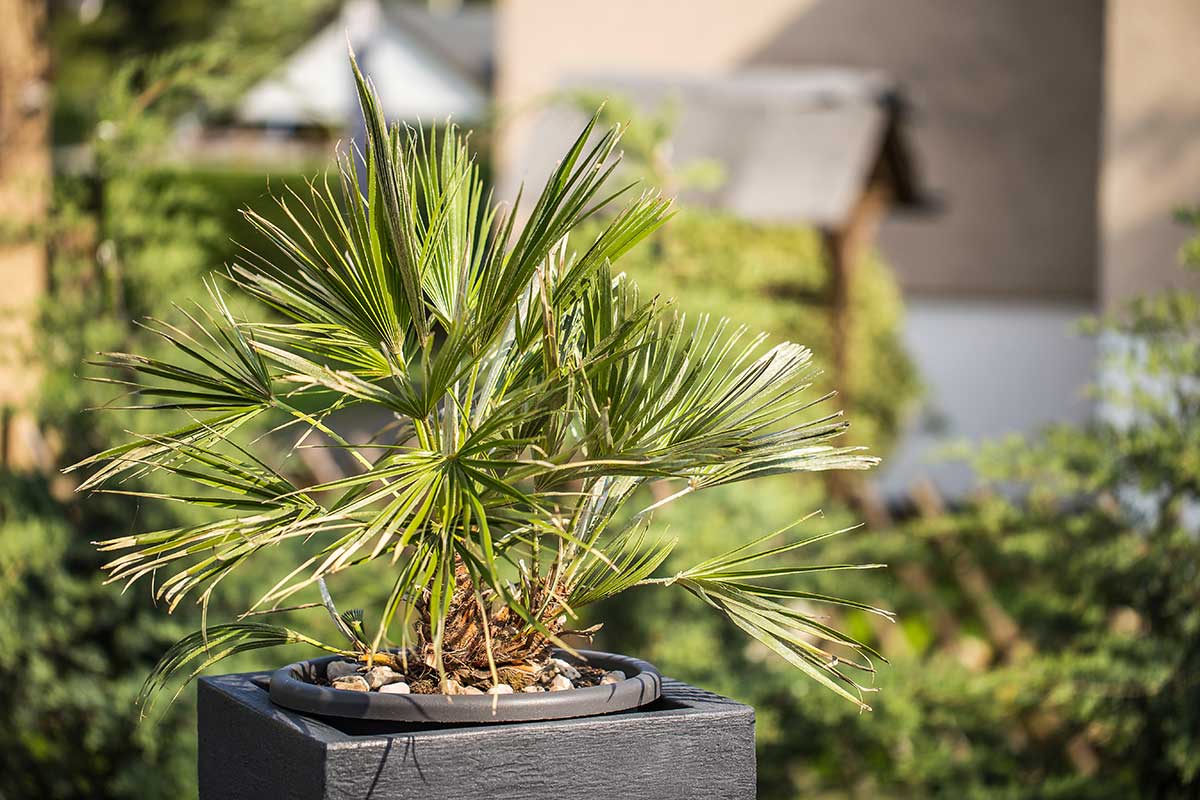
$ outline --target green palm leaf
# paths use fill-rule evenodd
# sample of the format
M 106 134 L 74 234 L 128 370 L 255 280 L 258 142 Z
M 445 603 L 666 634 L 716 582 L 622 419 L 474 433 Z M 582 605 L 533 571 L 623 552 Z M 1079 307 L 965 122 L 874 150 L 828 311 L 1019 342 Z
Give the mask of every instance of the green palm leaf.
M 218 625 L 189 634 L 172 645 L 163 655 L 143 685 L 140 695 L 144 702 L 150 703 L 159 692 L 182 675 L 184 679 L 172 698 L 173 701 L 190 681 L 206 669 L 231 656 L 259 649 L 302 643 L 331 653 L 348 654 L 343 650 L 325 644 L 289 628 L 258 623 L 241 622 Z

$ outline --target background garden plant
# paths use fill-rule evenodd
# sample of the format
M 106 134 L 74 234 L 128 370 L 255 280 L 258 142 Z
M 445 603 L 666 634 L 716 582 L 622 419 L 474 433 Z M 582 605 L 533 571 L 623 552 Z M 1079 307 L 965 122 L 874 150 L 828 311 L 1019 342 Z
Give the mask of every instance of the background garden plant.
M 177 351 L 172 360 L 112 352 L 99 360 L 144 409 L 186 415 L 187 421 L 159 433 L 143 433 L 80 464 L 95 469 L 79 487 L 222 509 L 220 519 L 102 541 L 101 549 L 124 552 L 106 565 L 112 580 L 128 584 L 157 575 L 155 594 L 170 610 L 191 596 L 205 608 L 222 580 L 251 557 L 286 543 L 304 542 L 301 558 L 235 622 L 203 627 L 171 648 L 147 683 L 148 691 L 242 651 L 300 642 L 365 661 L 436 673 L 437 682 L 522 685 L 580 608 L 638 585 L 681 586 L 809 676 L 861 706 L 864 687 L 850 672 L 873 673 L 871 648 L 830 628 L 791 600 L 838 604 L 888 616 L 872 606 L 772 584 L 775 578 L 879 565 L 794 566 L 774 559 L 833 533 L 775 544 L 771 534 L 667 577 L 651 578 L 675 542 L 648 532 L 654 509 L 701 490 L 775 474 L 870 466 L 876 459 L 830 443 L 847 425 L 808 391 L 814 371 L 810 350 L 787 342 L 772 346 L 727 322 L 687 318 L 658 298 L 645 298 L 612 264 L 669 218 L 669 201 L 647 192 L 609 216 L 596 236 L 574 243 L 569 234 L 631 188 L 604 194 L 621 128 L 597 131 L 594 117 L 562 160 L 521 226 L 522 204 L 497 214 L 464 141 L 453 127 L 423 135 L 386 126 L 373 91 L 355 67 L 366 130 L 362 179 L 353 153 L 340 157 L 337 174 L 281 201 L 282 225 L 250 211 L 248 218 L 273 248 L 271 252 L 245 252 L 226 277 L 284 321 L 243 322 L 230 310 L 220 285 L 210 283 L 208 308 L 179 310 L 183 324 L 151 320 L 146 325 Z M 377 614 L 336 614 L 325 579 L 378 559 L 391 563 L 390 587 Z M 293 597 L 317 587 L 347 643 L 327 644 L 306 633 L 244 618 L 294 608 Z M 304 447 L 334 447 L 357 462 L 355 474 L 313 485 L 296 485 L 285 472 L 286 457 Z M 365 445 L 351 444 L 336 431 L 330 416 L 362 405 L 385 409 L 394 417 Z M 196 484 L 192 495 L 131 488 L 129 481 L 166 473 Z M 638 488 L 656 481 L 676 481 L 672 493 L 635 511 Z M 271 432 L 248 438 L 241 429 L 266 422 Z

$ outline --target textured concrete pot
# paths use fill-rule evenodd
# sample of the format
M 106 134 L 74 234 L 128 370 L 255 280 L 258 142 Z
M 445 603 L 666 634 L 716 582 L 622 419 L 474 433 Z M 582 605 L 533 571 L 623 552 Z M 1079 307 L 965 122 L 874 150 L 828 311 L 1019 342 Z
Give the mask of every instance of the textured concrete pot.
M 271 701 L 282 707 L 318 716 L 352 719 L 423 723 L 464 723 L 483 724 L 573 718 L 624 711 L 654 702 L 661 695 L 661 677 L 655 668 L 646 662 L 625 656 L 593 651 L 579 651 L 583 661 L 594 667 L 625 672 L 626 679 L 613 684 L 551 692 L 492 695 L 392 694 L 341 690 L 315 684 L 314 678 L 324 679 L 327 665 L 339 658 L 333 656 L 298 662 L 280 669 L 271 676 L 269 686 Z M 581 661 L 563 652 L 556 652 L 556 656 L 577 663 Z
M 598 800 L 612 798 L 749 800 L 755 796 L 754 714 L 752 708 L 663 677 L 660 699 L 638 709 L 584 718 L 486 725 L 386 722 L 366 719 L 318 718 L 273 705 L 266 689 L 270 672 L 202 678 L 198 683 L 199 781 L 201 800 L 285 798 L 292 800 L 398 800 L 448 798 L 459 800 Z

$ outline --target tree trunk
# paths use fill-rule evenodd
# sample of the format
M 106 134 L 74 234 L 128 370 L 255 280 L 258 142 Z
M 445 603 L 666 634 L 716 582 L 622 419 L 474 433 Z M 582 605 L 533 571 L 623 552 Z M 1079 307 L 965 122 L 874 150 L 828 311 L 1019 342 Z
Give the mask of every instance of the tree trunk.
M 34 322 L 38 303 L 46 284 L 45 224 L 51 179 L 51 161 L 48 137 L 50 108 L 49 55 L 45 34 L 46 10 L 44 0 L 0 0 L 0 123 L 0 279 L 4 280 L 0 297 L 0 467 L 27 468 L 43 466 L 48 457 L 33 420 L 32 403 L 38 375 L 31 357 Z
M 832 376 L 839 406 L 845 411 L 852 405 L 854 392 L 852 354 L 854 348 L 853 335 L 854 324 L 853 313 L 855 273 L 867 253 L 890 202 L 891 192 L 888 183 L 876 175 L 862 192 L 846 221 L 839 227 L 823 229 L 822 234 L 823 247 L 830 266 L 830 321 L 832 332 Z M 831 471 L 827 477 L 827 484 L 833 496 L 845 500 L 853 500 L 862 484 L 860 476 L 847 471 Z

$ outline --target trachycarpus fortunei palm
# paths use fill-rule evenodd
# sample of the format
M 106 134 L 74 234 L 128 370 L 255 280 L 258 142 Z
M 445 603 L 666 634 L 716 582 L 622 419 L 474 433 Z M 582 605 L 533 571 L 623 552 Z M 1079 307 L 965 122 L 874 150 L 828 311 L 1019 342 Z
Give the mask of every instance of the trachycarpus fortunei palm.
M 177 361 L 110 352 L 100 359 L 146 408 L 185 414 L 187 421 L 163 433 L 145 434 L 80 464 L 94 469 L 80 488 L 117 492 L 125 480 L 161 470 L 196 483 L 197 494 L 164 498 L 221 510 L 212 522 L 101 541 L 103 550 L 126 551 L 106 566 L 113 582 L 169 574 L 153 591 L 171 609 L 192 595 L 205 607 L 221 579 L 261 551 L 288 541 L 302 542 L 306 556 L 235 623 L 207 626 L 171 647 L 147 682 L 147 693 L 237 652 L 297 642 L 404 670 L 429 691 L 460 683 L 523 685 L 583 606 L 636 586 L 676 586 L 689 591 L 808 675 L 858 704 L 864 689 L 847 670 L 873 671 L 867 647 L 825 625 L 793 601 L 837 604 L 889 616 L 869 605 L 771 585 L 773 579 L 826 569 L 870 568 L 877 565 L 798 566 L 781 556 L 837 531 L 772 546 L 776 532 L 671 576 L 652 578 L 675 542 L 650 534 L 653 509 L 707 488 L 782 473 L 872 466 L 876 459 L 829 443 L 847 426 L 838 413 L 821 413 L 807 391 L 814 370 L 809 350 L 701 317 L 691 321 L 612 270 L 621 255 L 668 221 L 671 203 L 648 191 L 615 212 L 609 210 L 631 187 L 601 194 L 616 163 L 620 128 L 597 132 L 594 117 L 560 161 L 520 229 L 516 209 L 498 214 L 461 135 L 452 127 L 427 135 L 387 125 L 372 87 L 352 62 L 367 131 L 365 154 L 341 153 L 334 176 L 280 201 L 287 225 L 245 212 L 273 247 L 271 253 L 248 253 L 226 273 L 230 283 L 274 311 L 272 322 L 237 319 L 214 282 L 209 309 L 184 311 L 186 328 L 151 319 L 147 325 L 176 348 Z M 359 610 L 337 615 L 325 579 L 380 558 L 389 563 L 393 581 L 370 628 Z M 317 589 L 347 644 L 330 645 L 298 631 L 246 618 L 289 608 L 289 597 Z M 298 447 L 316 442 L 343 450 L 357 467 L 345 477 L 313 485 L 294 480 L 288 462 Z M 349 443 L 329 423 L 330 414 L 356 406 L 382 407 L 394 418 L 366 447 Z M 639 489 L 658 480 L 676 484 L 663 499 L 636 510 Z M 605 219 L 598 233 L 573 250 L 568 234 L 590 217 Z M 835 658 L 827 643 L 849 650 L 851 657 Z

